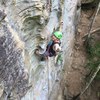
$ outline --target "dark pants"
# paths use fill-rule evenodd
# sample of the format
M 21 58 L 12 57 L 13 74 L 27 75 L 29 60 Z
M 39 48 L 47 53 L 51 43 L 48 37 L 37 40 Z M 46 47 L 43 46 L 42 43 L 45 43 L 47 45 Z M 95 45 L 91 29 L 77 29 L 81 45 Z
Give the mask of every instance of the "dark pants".
M 56 53 L 52 53 L 52 52 L 45 51 L 45 54 L 44 52 L 43 56 L 47 57 L 50 56 L 48 57 L 56 56 Z

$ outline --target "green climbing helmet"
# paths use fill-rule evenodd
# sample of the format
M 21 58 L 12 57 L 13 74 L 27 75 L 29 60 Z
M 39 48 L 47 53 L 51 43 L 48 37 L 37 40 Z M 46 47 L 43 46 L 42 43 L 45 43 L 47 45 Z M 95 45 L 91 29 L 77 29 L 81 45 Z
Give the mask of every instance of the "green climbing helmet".
M 56 38 L 61 39 L 62 37 L 62 32 L 58 31 L 57 31 L 53 33 Z

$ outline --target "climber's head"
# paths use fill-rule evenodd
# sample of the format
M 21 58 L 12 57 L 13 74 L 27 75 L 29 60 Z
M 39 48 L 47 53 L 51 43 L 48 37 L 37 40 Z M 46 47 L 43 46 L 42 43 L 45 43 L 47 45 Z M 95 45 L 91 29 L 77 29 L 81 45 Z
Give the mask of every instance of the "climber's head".
M 62 37 L 62 32 L 58 31 L 54 32 L 53 34 L 56 38 L 60 40 Z
M 52 38 L 53 40 L 57 39 L 55 40 L 60 40 L 62 37 L 62 32 L 58 31 L 57 31 L 53 33 Z

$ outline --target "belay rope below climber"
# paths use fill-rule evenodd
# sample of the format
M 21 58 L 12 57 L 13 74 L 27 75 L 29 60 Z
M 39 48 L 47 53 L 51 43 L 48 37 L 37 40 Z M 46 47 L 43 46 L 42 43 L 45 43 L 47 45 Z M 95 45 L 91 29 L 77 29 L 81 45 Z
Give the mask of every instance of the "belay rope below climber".
M 50 91 L 50 87 L 49 76 L 49 69 L 50 71 L 49 64 L 49 60 L 48 62 L 49 58 L 48 57 L 47 64 L 47 76 L 48 88 L 48 100 L 49 100 Z M 48 39 L 47 44 L 49 40 L 50 39 Z
M 49 100 L 50 91 L 50 87 L 49 76 L 49 69 L 50 71 L 49 66 L 49 62 L 47 60 L 47 75 L 48 87 L 48 100 Z M 49 58 L 48 59 L 49 61 Z

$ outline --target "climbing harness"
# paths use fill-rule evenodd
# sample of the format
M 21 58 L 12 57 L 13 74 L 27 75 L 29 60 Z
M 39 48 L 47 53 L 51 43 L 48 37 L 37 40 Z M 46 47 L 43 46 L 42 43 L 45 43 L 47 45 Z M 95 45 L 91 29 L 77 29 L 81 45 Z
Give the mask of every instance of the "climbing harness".
M 58 43 L 60 47 L 61 42 L 58 42 L 50 41 L 47 46 L 46 53 L 49 53 L 47 54 L 49 57 L 56 56 L 56 53 L 53 49 L 53 45 L 57 43 L 57 45 Z

